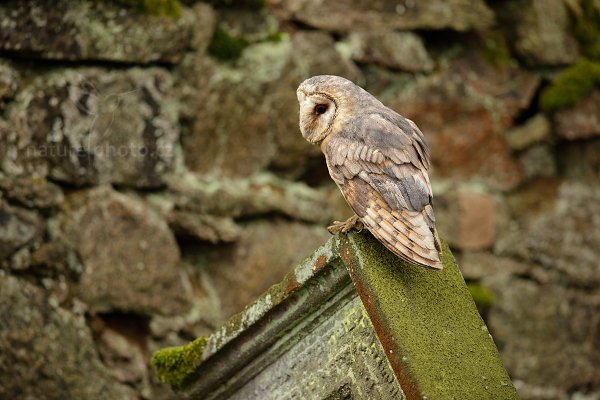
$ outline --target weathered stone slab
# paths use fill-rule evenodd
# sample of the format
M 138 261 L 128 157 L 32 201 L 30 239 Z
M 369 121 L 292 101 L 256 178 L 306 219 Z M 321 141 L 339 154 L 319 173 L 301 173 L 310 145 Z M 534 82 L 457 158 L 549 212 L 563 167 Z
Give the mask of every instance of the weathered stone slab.
M 412 72 L 430 72 L 433 68 L 433 62 L 429 55 L 421 38 L 413 32 L 406 32 L 384 31 L 382 32 L 373 31 L 371 32 L 352 32 L 347 39 L 347 45 L 350 51 L 352 59 L 358 62 L 365 63 L 372 63 L 403 71 Z
M 207 44 L 212 32 L 212 24 L 198 23 L 195 13 L 188 8 L 182 8 L 179 17 L 156 16 L 145 13 L 135 7 L 127 7 L 112 1 L 75 1 L 62 0 L 56 1 L 29 0 L 25 1 L 0 1 L 0 50 L 17 53 L 22 57 L 38 57 L 57 60 L 96 60 L 135 63 L 150 63 L 155 62 L 178 63 L 190 46 L 206 47 L 201 43 L 194 43 L 195 39 L 204 37 Z M 195 31 L 207 30 L 208 35 L 199 35 Z
M 369 234 L 365 233 L 335 236 L 277 284 L 207 338 L 200 338 L 186 346 L 164 349 L 154 354 L 153 361 L 159 377 L 187 398 L 202 399 L 230 398 L 237 399 L 286 399 L 305 398 L 328 399 L 417 399 L 428 398 L 495 399 L 517 399 L 516 392 L 500 361 L 495 347 L 448 248 L 444 249 L 444 271 L 437 273 L 404 263 L 388 251 Z M 346 267 L 354 281 L 356 292 L 351 286 Z
M 271 79 L 280 79 L 289 48 L 286 43 L 262 43 L 247 48 L 235 65 L 220 64 L 211 59 L 201 61 L 204 65 L 202 73 L 213 77 L 195 88 L 193 115 L 193 121 L 190 133 L 182 137 L 186 165 L 191 171 L 216 176 L 246 177 L 262 169 L 268 164 L 276 149 L 268 131 L 268 106 L 265 102 L 265 93 Z
M 169 213 L 168 220 L 169 225 L 176 235 L 181 237 L 194 238 L 203 241 L 207 241 L 214 244 L 221 242 L 232 242 L 239 238 L 241 229 L 231 217 L 221 217 L 205 214 L 199 214 L 187 211 L 175 210 Z
M 23 247 L 34 243 L 41 240 L 43 229 L 43 221 L 40 215 L 33 211 L 11 206 L 4 201 L 0 199 L 0 261 L 9 257 L 16 251 Z
M 183 271 L 179 271 L 176 266 L 180 259 L 179 249 L 174 238 L 165 221 L 153 210 L 138 198 L 118 193 L 107 187 L 102 186 L 94 189 L 73 194 L 67 198 L 64 210 L 58 217 L 58 234 L 78 253 L 84 266 L 76 290 L 78 297 L 84 301 L 92 312 L 102 312 L 118 310 L 147 314 L 154 313 L 167 315 L 185 312 L 189 307 L 190 293 L 185 290 Z
M 436 215 L 441 236 L 451 238 L 448 242 L 454 248 L 465 250 L 482 250 L 492 246 L 496 238 L 498 212 L 496 202 L 491 195 L 483 191 L 465 187 L 457 189 L 451 189 L 436 195 Z
M 236 218 L 253 217 L 270 213 L 275 213 L 306 222 L 327 223 L 336 218 L 340 220 L 344 216 L 339 214 L 339 206 L 331 197 L 331 191 L 314 189 L 303 183 L 284 180 L 267 173 L 260 173 L 245 179 L 233 179 L 223 178 L 216 181 L 200 177 L 194 174 L 181 175 L 169 180 L 168 185 L 171 194 L 165 194 L 166 199 L 159 195 L 156 201 L 170 203 L 178 210 Z M 335 187 L 335 195 L 341 197 Z
M 35 173 L 74 185 L 112 183 L 143 188 L 161 186 L 164 181 L 164 175 L 172 169 L 175 157 L 174 147 L 179 135 L 179 131 L 171 77 L 166 70 L 159 68 L 116 70 L 97 68 L 82 68 L 61 70 L 38 77 L 20 92 L 9 111 L 13 134 L 9 134 L 7 148 L 11 157 L 1 161 L 10 164 L 7 168 L 18 173 Z
M 243 224 L 239 237 L 233 244 L 202 250 L 201 254 L 206 261 L 201 273 L 212 285 L 220 300 L 220 309 L 225 319 L 239 312 L 272 285 L 276 283 L 297 264 L 314 251 L 318 246 L 329 238 L 330 234 L 323 227 L 292 221 L 286 221 L 282 219 L 274 219 L 270 221 L 252 221 Z M 232 287 L 236 287 L 235 296 L 231 292 Z
M 314 156 L 320 151 L 307 143 L 298 133 L 297 102 L 295 92 L 299 82 L 313 75 L 332 74 L 343 76 L 354 81 L 360 78 L 360 71 L 351 61 L 346 59 L 336 50 L 334 39 L 324 32 L 296 32 L 291 38 L 285 36 L 279 42 L 263 42 L 247 46 L 238 60 L 227 62 L 218 62 L 212 59 L 200 61 L 184 74 L 191 82 L 200 78 L 190 75 L 213 76 L 204 82 L 198 82 L 188 88 L 194 95 L 190 96 L 190 102 L 194 107 L 186 106 L 185 111 L 193 121 L 190 133 L 182 137 L 186 165 L 195 172 L 220 177 L 247 177 L 272 164 L 278 169 L 301 171 L 310 156 Z
M 102 363 L 97 353 L 91 333 L 82 314 L 78 316 L 59 306 L 56 298 L 48 298 L 46 292 L 30 283 L 5 274 L 0 270 L 0 399 L 45 399 L 54 400 L 65 399 L 132 400 L 138 398 L 131 389 L 116 382 Z
M 20 81 L 19 73 L 11 66 L 4 61 L 0 60 L 0 110 L 4 109 L 4 99 L 12 97 L 16 92 L 19 85 Z
M 274 139 L 277 149 L 272 159 L 271 166 L 276 169 L 286 171 L 292 176 L 302 173 L 311 158 L 321 157 L 321 153 L 317 146 L 312 146 L 298 134 L 298 104 L 296 96 L 296 89 L 303 80 L 316 75 L 329 74 L 341 76 L 358 83 L 362 82 L 362 73 L 352 61 L 348 59 L 336 48 L 336 44 L 331 36 L 322 32 L 312 31 L 298 31 L 292 37 L 292 47 L 291 58 L 286 66 L 286 72 L 281 81 L 275 82 L 269 90 L 270 104 L 269 129 Z
M 598 266 L 598 250 L 600 246 L 600 190 L 597 185 L 571 181 L 555 181 L 549 180 L 534 188 L 528 189 L 529 193 L 516 194 L 511 201 L 512 213 L 519 214 L 521 226 L 500 240 L 496 247 L 497 252 L 512 256 L 531 263 L 543 266 L 549 276 L 566 286 L 592 290 L 600 285 L 600 270 Z
M 582 181 L 594 185 L 600 184 L 600 137 L 595 139 L 584 141 L 575 141 L 561 145 L 561 153 L 559 153 L 559 161 L 561 166 L 564 166 L 564 174 L 569 178 Z
M 549 144 L 539 144 L 527 149 L 519 155 L 519 159 L 522 165 L 526 177 L 529 179 L 540 177 L 547 177 L 556 175 L 557 171 L 557 165 L 554 154 L 554 150 Z
M 483 1 L 453 0 L 449 1 L 437 0 L 405 1 L 401 2 L 388 0 L 375 2 L 365 0 L 357 1 L 345 0 L 341 1 L 297 0 L 279 0 L 272 2 L 282 8 L 288 18 L 300 21 L 320 29 L 331 31 L 349 31 L 379 29 L 399 29 L 403 30 L 420 29 L 451 29 L 462 31 L 489 27 L 493 23 L 494 15 Z
M 504 2 L 502 13 L 506 13 L 506 18 L 511 20 L 514 31 L 515 40 L 514 45 L 516 50 L 526 63 L 532 66 L 563 65 L 575 62 L 579 55 L 578 44 L 571 32 L 567 2 L 562 0 L 534 0 L 522 2 Z
M 537 114 L 528 120 L 522 125 L 512 128 L 506 132 L 506 136 L 509 146 L 514 150 L 521 151 L 535 144 L 542 142 L 548 142 L 550 138 L 550 131 L 551 129 L 550 122 L 547 117 L 542 114 Z
M 517 186 L 524 178 L 523 170 L 511 153 L 503 132 L 520 112 L 528 107 L 539 84 L 539 78 L 529 72 L 509 65 L 496 68 L 474 55 L 467 55 L 452 62 L 450 66 L 428 76 L 409 81 L 397 90 L 383 93 L 381 100 L 399 113 L 415 121 L 423 132 L 430 146 L 434 177 L 459 180 L 472 179 L 481 181 L 494 188 L 508 190 Z
M 600 361 L 600 352 L 597 345 L 598 335 L 598 310 L 600 306 L 600 293 L 597 289 L 584 291 L 551 282 L 536 282 L 535 279 L 507 275 L 501 276 L 488 275 L 482 280 L 492 291 L 496 300 L 489 312 L 489 325 L 497 341 L 503 344 L 502 358 L 511 375 L 519 379 L 519 391 L 525 399 L 578 397 L 571 393 L 567 394 L 565 388 L 581 388 L 581 396 L 587 395 L 587 387 L 591 391 L 590 397 L 594 397 L 594 390 L 600 383 L 600 376 L 597 372 Z M 548 396 L 538 396 L 542 392 L 558 394 Z M 579 260 L 575 259 L 571 262 L 571 266 L 577 266 Z
M 565 281 L 577 286 L 593 288 L 600 285 L 600 272 L 598 256 L 600 245 L 600 188 L 576 183 L 565 183 L 559 188 L 558 198 L 553 208 L 536 220 L 530 230 L 526 232 L 522 242 L 526 247 L 531 259 L 551 269 L 559 272 Z
M 568 140 L 573 140 L 586 139 L 600 136 L 600 90 L 595 90 L 572 106 L 566 109 L 560 110 L 554 116 L 556 124 L 556 131 L 559 136 Z
M 63 191 L 59 186 L 39 176 L 30 175 L 15 177 L 11 177 L 0 173 L 0 193 L 11 201 L 29 208 L 36 208 L 45 209 L 58 206 L 64 199 Z

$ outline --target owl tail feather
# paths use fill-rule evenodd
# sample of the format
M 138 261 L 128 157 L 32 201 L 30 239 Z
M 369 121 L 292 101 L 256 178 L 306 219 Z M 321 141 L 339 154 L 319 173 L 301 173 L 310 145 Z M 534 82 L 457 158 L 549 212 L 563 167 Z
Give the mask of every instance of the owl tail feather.
M 417 211 L 401 210 L 393 210 L 376 194 L 377 198 L 371 199 L 370 203 L 361 219 L 364 224 L 378 240 L 397 256 L 407 262 L 436 270 L 444 269 L 440 260 L 440 244 L 438 236 L 434 229 L 430 229 L 422 213 Z

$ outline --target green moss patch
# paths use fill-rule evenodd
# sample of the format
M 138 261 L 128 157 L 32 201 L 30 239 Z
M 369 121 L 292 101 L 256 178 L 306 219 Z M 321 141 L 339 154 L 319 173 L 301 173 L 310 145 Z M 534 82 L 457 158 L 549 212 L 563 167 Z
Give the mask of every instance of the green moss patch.
M 540 99 L 540 107 L 545 112 L 551 112 L 561 108 L 571 106 L 591 92 L 595 88 L 600 86 L 600 63 L 583 58 L 575 64 L 564 70 L 555 80 L 551 85 L 542 92 Z
M 480 284 L 471 282 L 471 283 L 466 284 L 476 305 L 480 307 L 487 307 L 491 306 L 494 302 L 494 295 L 488 289 L 484 287 Z
M 201 337 L 186 345 L 162 349 L 154 353 L 151 360 L 151 364 L 155 370 L 157 378 L 162 382 L 167 384 L 177 390 L 185 388 L 191 382 L 187 381 L 193 376 L 193 372 L 202 360 L 202 355 L 207 342 L 207 337 Z
M 485 61 L 496 67 L 500 67 L 508 65 L 514 62 L 505 38 L 500 32 L 489 32 L 483 39 L 483 47 L 482 54 Z
M 137 7 L 147 13 L 153 15 L 159 15 L 173 17 L 179 17 L 181 10 L 181 6 L 178 0 L 114 0 L 119 3 L 131 6 Z
M 518 399 L 517 394 L 504 367 L 487 329 L 478 312 L 447 244 L 443 244 L 442 262 L 444 267 L 443 271 L 434 271 L 405 263 L 386 249 L 369 234 L 364 233 L 348 235 L 350 265 L 355 284 L 401 384 L 407 398 L 450 399 L 476 400 L 487 399 Z
M 214 57 L 224 60 L 234 60 L 240 57 L 243 51 L 250 43 L 244 38 L 237 38 L 231 35 L 224 29 L 220 26 L 217 26 L 214 32 L 212 40 L 207 51 Z
M 600 60 L 600 2 L 593 0 L 582 0 L 578 2 L 566 2 L 570 9 L 573 20 L 573 31 L 575 36 L 579 42 L 581 53 L 588 57 L 596 60 Z

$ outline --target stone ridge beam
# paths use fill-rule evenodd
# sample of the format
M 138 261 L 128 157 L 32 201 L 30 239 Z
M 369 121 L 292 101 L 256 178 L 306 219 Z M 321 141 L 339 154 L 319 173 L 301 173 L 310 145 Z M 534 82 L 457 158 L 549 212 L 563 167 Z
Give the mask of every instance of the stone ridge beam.
M 185 398 L 201 399 L 238 398 L 240 393 L 254 393 L 251 398 L 271 398 L 262 385 L 266 383 L 272 390 L 284 382 L 286 390 L 300 390 L 281 380 L 281 373 L 269 368 L 279 361 L 292 359 L 290 364 L 283 362 L 278 365 L 301 365 L 292 360 L 303 354 L 313 354 L 318 365 L 309 380 L 315 385 L 325 375 L 328 382 L 346 382 L 339 364 L 329 371 L 322 368 L 330 354 L 296 352 L 292 350 L 314 342 L 335 340 L 328 336 L 317 336 L 317 326 L 348 322 L 339 320 L 339 310 L 348 309 L 350 302 L 358 307 L 353 312 L 364 313 L 374 345 L 366 337 L 354 336 L 341 347 L 350 347 L 350 360 L 367 360 L 367 370 L 375 372 L 371 377 L 355 376 L 347 389 L 351 391 L 353 398 L 364 398 L 364 387 L 374 387 L 399 399 L 519 399 L 515 389 L 501 362 L 495 345 L 476 309 L 475 305 L 448 247 L 444 245 L 443 257 L 444 271 L 436 272 L 404 263 L 387 250 L 368 233 L 364 232 L 335 236 L 299 265 L 283 279 L 207 338 L 200 338 L 188 345 L 160 350 L 153 355 L 152 363 L 160 380 L 168 384 Z M 355 335 L 358 330 L 348 324 L 345 335 Z M 365 353 L 365 348 L 373 349 L 374 353 Z M 346 270 L 350 272 L 355 289 Z
M 206 338 L 199 338 L 187 345 L 163 349 L 156 352 L 153 356 L 151 362 L 158 378 L 186 398 L 200 399 L 215 398 L 215 392 L 222 392 L 226 382 L 232 380 L 247 365 L 258 359 L 283 336 L 304 320 L 315 316 L 314 310 L 343 289 L 351 284 L 350 278 L 344 268 L 336 251 L 337 240 L 332 238 L 301 263 L 280 282 L 272 287 L 241 312 L 233 316 L 212 334 Z M 253 377 L 249 376 L 240 380 L 247 381 Z M 253 370 L 254 375 L 260 371 Z
M 352 277 L 354 284 L 369 315 L 387 357 L 394 370 L 407 399 L 460 399 L 464 400 L 503 399 L 519 399 L 517 393 L 500 359 L 494 342 L 478 312 L 449 247 L 444 242 L 442 260 L 445 269 L 438 272 L 407 264 L 388 251 L 369 234 L 351 234 L 340 238 L 339 252 Z

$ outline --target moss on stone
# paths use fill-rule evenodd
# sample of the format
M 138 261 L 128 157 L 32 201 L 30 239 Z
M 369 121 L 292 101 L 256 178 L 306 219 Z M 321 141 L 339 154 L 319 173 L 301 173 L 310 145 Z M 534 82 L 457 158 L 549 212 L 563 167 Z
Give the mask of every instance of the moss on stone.
M 595 88 L 600 86 L 600 3 L 596 0 L 566 1 L 572 18 L 572 26 L 573 32 L 580 45 L 580 51 L 586 57 L 581 59 L 575 64 L 564 70 L 557 78 L 551 86 L 544 90 L 540 98 L 540 106 L 544 112 L 551 112 L 561 108 L 571 106 L 591 92 Z
M 573 20 L 573 31 L 580 45 L 581 53 L 592 59 L 600 60 L 600 3 L 595 0 L 581 0 L 578 2 L 566 2 L 570 9 Z
M 209 46 L 208 50 L 211 55 L 222 60 L 234 60 L 240 57 L 243 51 L 250 43 L 244 38 L 237 38 L 231 35 L 224 29 L 218 25 L 215 29 L 212 40 Z
M 481 285 L 482 284 L 470 282 L 467 286 L 476 305 L 480 307 L 487 307 L 491 306 L 494 302 L 494 295 L 486 288 Z
M 388 351 L 400 366 L 403 388 L 415 398 L 501 399 L 518 399 L 517 394 L 501 362 L 497 351 L 484 323 L 479 315 L 447 244 L 443 244 L 442 262 L 444 267 L 443 271 L 433 271 L 403 262 L 377 242 L 369 233 L 348 234 L 349 243 L 353 248 L 358 260 L 350 263 L 356 281 L 361 280 L 359 292 L 379 335 Z
M 169 385 L 174 389 L 179 390 L 184 388 L 192 382 L 188 382 L 193 376 L 193 372 L 202 360 L 202 355 L 207 342 L 207 337 L 201 337 L 186 345 L 173 347 L 162 349 L 154 353 L 151 360 L 151 364 L 155 370 L 157 378 L 162 382 Z
M 149 14 L 156 15 L 160 15 L 172 17 L 179 17 L 181 10 L 181 6 L 178 0 L 114 0 L 122 4 L 138 7 L 145 12 Z
M 500 67 L 508 65 L 514 62 L 505 38 L 500 32 L 492 32 L 484 37 L 482 54 L 484 59 L 490 64 L 496 67 Z
M 571 106 L 591 92 L 594 88 L 600 86 L 600 63 L 583 58 L 575 64 L 564 70 L 555 80 L 552 84 L 542 92 L 540 99 L 540 107 L 545 112 L 551 112 L 561 108 Z
M 262 42 L 270 42 L 277 43 L 281 42 L 287 37 L 285 32 L 277 31 L 275 32 L 269 32 L 259 41 Z

